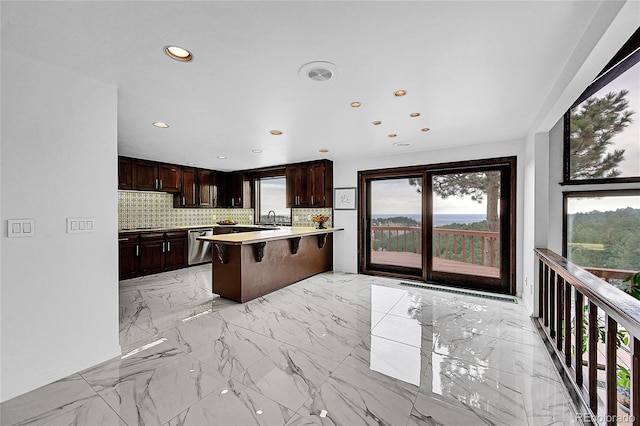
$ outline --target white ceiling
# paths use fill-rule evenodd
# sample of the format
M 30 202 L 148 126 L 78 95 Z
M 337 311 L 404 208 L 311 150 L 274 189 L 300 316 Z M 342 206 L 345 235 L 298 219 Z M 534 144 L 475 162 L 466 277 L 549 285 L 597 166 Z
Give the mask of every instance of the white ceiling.
M 199 166 L 222 170 L 242 169 L 322 158 L 345 158 L 379 156 L 524 138 L 546 102 L 567 62 L 605 1 L 475 2 L 331 2 L 327 1 L 193 2 L 2 2 L 2 48 L 118 86 L 118 137 L 120 154 L 180 164 L 195 163 Z M 340 77 L 321 83 L 298 77 L 299 68 L 310 61 L 330 61 L 339 67 Z M 191 63 L 176 62 L 163 53 L 163 47 L 172 44 L 189 49 L 195 57 Z M 169 129 L 159 129 L 150 125 L 156 120 L 171 124 Z M 402 99 L 392 96 L 400 88 L 409 91 Z M 409 147 L 392 146 L 396 141 L 409 141 Z M 283 130 L 281 137 L 268 134 L 271 129 Z M 352 100 L 363 103 L 359 109 L 350 108 Z M 421 112 L 420 118 L 409 118 L 411 112 Z M 372 126 L 372 120 L 382 120 L 381 126 Z M 330 149 L 328 154 L 319 153 L 320 148 Z

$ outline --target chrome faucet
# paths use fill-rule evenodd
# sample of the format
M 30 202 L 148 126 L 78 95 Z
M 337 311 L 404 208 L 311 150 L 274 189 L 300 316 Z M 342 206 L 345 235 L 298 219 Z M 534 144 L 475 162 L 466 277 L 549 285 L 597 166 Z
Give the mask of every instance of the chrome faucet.
M 267 215 L 267 221 L 268 221 L 271 214 L 273 213 L 273 225 L 276 225 L 276 215 L 275 211 L 271 210 L 270 210 Z

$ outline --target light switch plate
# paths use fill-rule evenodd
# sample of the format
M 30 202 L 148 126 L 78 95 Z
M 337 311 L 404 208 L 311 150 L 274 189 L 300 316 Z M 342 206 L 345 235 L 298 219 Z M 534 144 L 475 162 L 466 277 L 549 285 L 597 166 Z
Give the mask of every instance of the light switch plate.
M 94 232 L 95 222 L 95 217 L 74 217 L 72 218 L 67 218 L 67 233 L 89 233 Z
M 24 237 L 33 237 L 35 234 L 35 219 L 14 219 L 7 221 L 8 225 L 8 229 L 7 233 L 9 238 Z

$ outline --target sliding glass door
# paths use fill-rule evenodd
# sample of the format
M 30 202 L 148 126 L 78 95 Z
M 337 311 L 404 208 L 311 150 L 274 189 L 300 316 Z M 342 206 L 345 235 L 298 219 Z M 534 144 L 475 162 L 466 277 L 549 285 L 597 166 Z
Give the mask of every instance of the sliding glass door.
M 515 241 L 513 232 L 515 220 L 515 158 L 500 159 L 366 172 L 360 172 L 361 194 L 361 254 L 360 271 L 365 273 L 412 277 L 432 282 L 455 286 L 509 294 L 514 294 Z
M 413 176 L 372 179 L 368 181 L 367 186 L 369 204 L 368 215 L 369 229 L 367 245 L 369 265 L 375 265 L 374 268 L 384 271 L 395 272 L 401 272 L 411 275 L 422 276 L 424 258 L 423 253 L 423 231 L 422 220 L 423 204 L 421 192 L 422 184 L 422 174 Z

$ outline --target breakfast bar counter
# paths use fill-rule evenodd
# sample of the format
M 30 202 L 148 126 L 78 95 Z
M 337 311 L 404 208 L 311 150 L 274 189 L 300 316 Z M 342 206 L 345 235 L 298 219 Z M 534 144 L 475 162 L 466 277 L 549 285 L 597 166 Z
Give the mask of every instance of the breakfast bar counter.
M 231 234 L 200 237 L 199 240 L 211 242 L 214 246 L 212 269 L 213 292 L 225 298 L 239 302 L 246 302 L 274 291 L 316 274 L 333 269 L 333 232 L 341 230 L 335 228 L 321 229 L 301 227 L 287 227 L 277 229 Z

